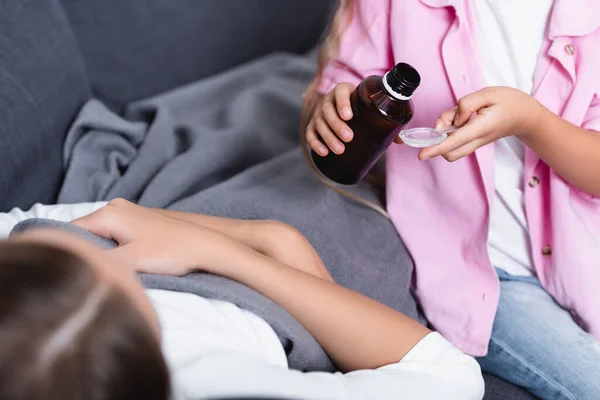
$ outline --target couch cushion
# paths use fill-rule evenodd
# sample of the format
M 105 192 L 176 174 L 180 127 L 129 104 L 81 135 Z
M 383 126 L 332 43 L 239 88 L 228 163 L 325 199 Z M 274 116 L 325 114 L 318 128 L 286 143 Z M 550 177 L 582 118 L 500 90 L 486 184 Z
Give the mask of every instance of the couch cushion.
M 110 105 L 117 108 L 132 100 L 142 99 L 199 79 L 276 50 L 303 52 L 315 44 L 321 33 L 333 1 L 328 0 L 148 0 L 62 0 L 83 54 L 95 95 Z
M 534 400 L 537 398 L 522 388 L 511 384 L 495 376 L 484 373 L 485 389 L 485 395 L 483 400 Z
M 80 106 L 89 98 L 90 93 L 83 62 L 66 18 L 57 0 L 0 0 L 0 213 L 16 206 L 26 209 L 36 202 L 50 203 L 54 201 L 59 188 L 62 172 L 62 149 L 63 139 Z

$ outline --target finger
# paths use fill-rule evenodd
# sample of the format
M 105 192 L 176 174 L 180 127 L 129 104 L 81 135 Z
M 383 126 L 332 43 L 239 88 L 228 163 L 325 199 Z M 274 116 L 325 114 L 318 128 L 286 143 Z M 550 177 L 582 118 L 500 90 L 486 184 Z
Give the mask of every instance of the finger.
M 400 135 L 397 135 L 394 140 L 394 143 L 398 144 L 402 144 L 404 143 L 400 137 Z
M 463 158 L 471 154 L 477 150 L 477 149 L 486 145 L 490 142 L 489 141 L 486 136 L 485 138 L 478 138 L 457 149 L 450 152 L 442 155 L 446 160 L 450 162 L 454 162 Z
M 351 93 L 355 90 L 355 86 L 349 83 L 342 83 L 337 86 L 334 90 L 334 94 L 336 107 L 339 114 L 343 120 L 347 121 L 353 118 L 353 114 L 350 101 Z
M 71 221 L 72 224 L 86 230 L 87 231 L 103 237 L 113 239 L 112 232 L 112 227 L 114 224 L 114 220 L 113 211 L 107 205 L 86 216 Z
M 108 205 L 93 213 L 81 218 L 71 221 L 72 224 L 86 230 L 91 233 L 98 235 L 102 237 L 112 239 L 121 245 L 125 244 L 129 241 L 128 237 L 130 236 L 127 230 L 129 225 L 124 221 L 125 215 L 121 208 Z
M 314 123 L 312 120 L 307 127 L 306 136 L 305 136 L 307 144 L 311 147 L 311 149 L 321 156 L 326 156 L 329 152 L 326 146 L 322 144 L 322 142 L 318 139 L 317 134 L 315 130 Z
M 326 122 L 320 115 L 315 118 L 315 123 L 316 129 L 321 138 L 325 141 L 326 145 L 336 154 L 343 154 L 345 147 L 342 143 L 333 132 Z
M 322 108 L 322 113 L 323 117 L 327 123 L 338 137 L 346 142 L 351 141 L 353 137 L 353 133 L 346 123 L 342 120 L 338 114 L 337 110 L 331 102 L 325 102 Z
M 484 125 L 475 120 L 471 123 L 466 125 L 459 129 L 439 144 L 422 150 L 419 155 L 419 159 L 426 160 L 440 155 L 449 153 L 481 137 L 487 136 L 487 133 L 484 129 Z
M 457 107 L 454 107 L 454 108 L 444 111 L 439 117 L 434 126 L 435 129 L 439 129 L 447 127 L 454 124 L 454 121 L 456 117 L 457 111 Z
M 476 112 L 482 108 L 486 107 L 491 105 L 485 90 L 481 90 L 470 95 L 468 95 L 460 99 L 458 103 L 456 116 L 454 119 L 454 125 L 460 127 L 467 123 Z

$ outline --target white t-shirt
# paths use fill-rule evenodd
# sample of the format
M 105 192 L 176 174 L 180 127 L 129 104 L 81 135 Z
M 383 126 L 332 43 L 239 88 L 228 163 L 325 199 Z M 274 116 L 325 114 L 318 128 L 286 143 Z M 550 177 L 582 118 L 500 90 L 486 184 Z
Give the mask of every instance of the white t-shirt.
M 158 290 L 146 290 L 159 316 L 162 329 L 163 352 L 168 362 L 173 384 L 175 399 L 230 398 L 245 396 L 278 397 L 308 400 L 337 399 L 355 400 L 418 399 L 479 400 L 483 397 L 484 387 L 479 366 L 473 358 L 462 353 L 437 333 L 431 333 L 419 342 L 400 362 L 372 370 L 357 371 L 345 374 L 318 372 L 305 373 L 289 369 L 282 345 L 272 328 L 261 318 L 230 303 L 202 298 L 198 295 Z
M 538 58 L 546 32 L 548 18 L 554 0 L 475 0 L 478 24 L 478 46 L 486 84 L 490 86 L 507 86 L 519 89 L 528 94 L 532 94 L 533 78 Z M 513 135 L 494 142 L 495 156 L 495 197 L 491 208 L 488 250 L 492 265 L 514 275 L 531 276 L 533 272 L 529 231 L 524 209 L 524 173 L 525 145 Z

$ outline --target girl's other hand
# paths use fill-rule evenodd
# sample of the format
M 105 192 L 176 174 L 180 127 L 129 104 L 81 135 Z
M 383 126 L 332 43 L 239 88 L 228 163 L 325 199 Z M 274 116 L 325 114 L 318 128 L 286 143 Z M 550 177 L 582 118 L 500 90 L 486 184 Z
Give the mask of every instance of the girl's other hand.
M 201 270 L 221 275 L 219 268 L 223 267 L 219 260 L 223 247 L 229 239 L 224 235 L 196 224 L 162 215 L 152 210 L 134 204 L 122 199 L 115 199 L 106 206 L 87 216 L 72 221 L 73 224 L 100 236 L 113 239 L 119 244 L 118 248 L 108 251 L 135 270 L 141 272 L 180 276 L 196 270 Z
M 542 113 L 543 107 L 532 97 L 519 90 L 507 87 L 489 87 L 462 98 L 458 101 L 458 106 L 442 113 L 436 123 L 434 128 L 442 128 L 452 124 L 460 128 L 440 144 L 422 150 L 419 155 L 420 160 L 426 160 L 441 155 L 447 160 L 452 162 L 460 159 L 472 153 L 479 148 L 506 136 L 515 135 L 522 137 L 526 136 L 534 130 L 536 122 Z
M 353 133 L 346 122 L 352 119 L 353 115 L 350 100 L 350 96 L 357 87 L 349 83 L 340 83 L 323 98 L 322 102 L 318 104 L 307 127 L 305 136 L 307 142 L 314 152 L 322 156 L 326 156 L 330 150 L 337 154 L 342 154 L 345 150 L 344 142 L 350 142 L 353 138 Z M 327 148 L 323 143 L 327 144 Z

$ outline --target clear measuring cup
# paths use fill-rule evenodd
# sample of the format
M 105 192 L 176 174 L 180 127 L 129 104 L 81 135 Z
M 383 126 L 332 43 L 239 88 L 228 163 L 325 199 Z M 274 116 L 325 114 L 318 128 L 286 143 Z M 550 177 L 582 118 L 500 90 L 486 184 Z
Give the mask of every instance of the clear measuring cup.
M 423 127 L 419 127 L 406 130 L 402 130 L 399 134 L 399 136 L 404 143 L 409 146 L 419 148 L 423 148 L 437 145 L 447 138 L 449 134 L 459 129 L 453 125 L 451 125 L 444 128 L 439 129 Z

